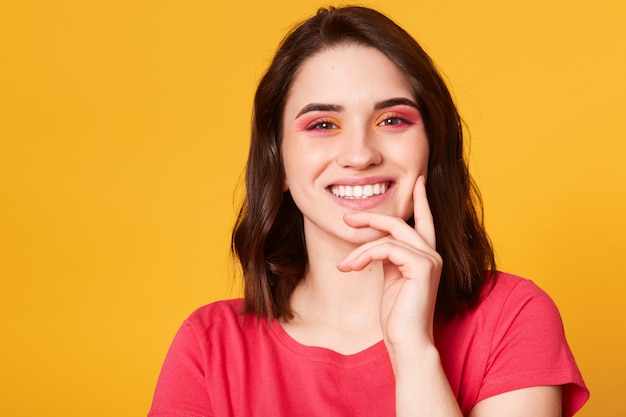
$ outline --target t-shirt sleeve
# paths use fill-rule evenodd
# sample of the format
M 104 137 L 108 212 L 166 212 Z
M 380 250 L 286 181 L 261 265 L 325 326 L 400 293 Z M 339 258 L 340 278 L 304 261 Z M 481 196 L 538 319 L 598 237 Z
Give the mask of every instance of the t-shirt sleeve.
M 186 321 L 179 330 L 174 339 L 167 355 L 158 380 L 151 409 L 147 417 L 212 417 L 213 413 L 210 404 L 210 400 L 207 389 L 203 361 L 202 346 L 196 333 L 190 322 Z
M 477 401 L 508 391 L 535 386 L 558 385 L 563 386 L 563 417 L 570 417 L 587 401 L 589 395 L 565 337 L 562 320 L 557 308 L 548 295 L 529 280 L 521 280 L 511 292 L 505 301 L 496 325 L 484 379 Z

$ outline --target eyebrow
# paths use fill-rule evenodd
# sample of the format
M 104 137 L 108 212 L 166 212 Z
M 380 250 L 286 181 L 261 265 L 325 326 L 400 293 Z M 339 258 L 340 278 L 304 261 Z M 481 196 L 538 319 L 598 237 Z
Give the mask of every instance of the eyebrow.
M 340 112 L 344 110 L 344 106 L 332 104 L 315 103 L 311 103 L 302 108 L 295 118 L 296 119 L 305 114 L 310 112 L 321 111 Z M 412 107 L 419 110 L 418 105 L 413 101 L 409 99 L 405 98 L 392 98 L 376 103 L 374 107 L 375 110 L 380 110 L 386 108 L 400 105 L 404 105 Z
M 329 104 L 313 103 L 307 105 L 303 108 L 300 111 L 296 116 L 296 119 L 308 112 L 321 111 L 340 112 L 344 110 L 344 106 Z
M 374 107 L 375 110 L 380 110 L 386 108 L 400 105 L 404 105 L 408 106 L 413 107 L 418 110 L 419 110 L 418 104 L 409 99 L 405 98 L 393 98 L 391 99 L 385 100 L 381 102 L 376 103 Z

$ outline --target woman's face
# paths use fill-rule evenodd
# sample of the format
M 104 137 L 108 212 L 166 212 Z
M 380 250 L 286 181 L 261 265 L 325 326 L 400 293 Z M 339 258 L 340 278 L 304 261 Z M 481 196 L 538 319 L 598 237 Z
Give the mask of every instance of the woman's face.
M 305 60 L 299 69 L 289 91 L 283 116 L 283 139 L 281 148 L 286 178 L 285 187 L 289 189 L 296 204 L 303 214 L 307 241 L 312 238 L 337 239 L 354 244 L 360 244 L 380 237 L 381 233 L 372 229 L 354 229 L 344 223 L 343 214 L 347 212 L 362 211 L 383 213 L 406 220 L 413 214 L 413 190 L 418 176 L 426 174 L 429 154 L 427 137 L 411 86 L 406 76 L 382 53 L 375 48 L 352 44 L 343 44 L 320 52 Z

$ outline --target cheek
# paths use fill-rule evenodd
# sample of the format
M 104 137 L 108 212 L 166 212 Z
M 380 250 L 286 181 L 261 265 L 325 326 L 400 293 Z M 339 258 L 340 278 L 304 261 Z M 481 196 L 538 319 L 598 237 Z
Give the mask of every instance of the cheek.
M 413 173 L 417 175 L 424 175 L 427 173 L 429 154 L 428 143 L 424 140 L 409 139 L 400 146 L 394 146 L 393 148 L 389 149 L 388 158 L 392 158 L 395 164 L 400 167 L 408 173 Z
M 418 174 L 426 176 L 427 175 L 429 158 L 429 147 L 427 139 L 423 137 L 416 145 L 416 149 L 412 152 L 416 152 L 413 154 L 416 155 L 414 163 L 418 170 Z
M 332 150 L 328 147 L 320 143 L 316 144 L 309 144 L 303 141 L 297 144 L 289 144 L 283 147 L 282 158 L 286 181 L 293 185 L 296 181 L 301 180 L 306 181 L 313 180 L 321 174 L 332 159 Z
M 283 190 L 292 189 L 295 187 L 307 177 L 307 172 L 311 164 L 311 162 L 302 146 L 298 146 L 293 143 L 286 143 L 281 150 L 284 176 Z

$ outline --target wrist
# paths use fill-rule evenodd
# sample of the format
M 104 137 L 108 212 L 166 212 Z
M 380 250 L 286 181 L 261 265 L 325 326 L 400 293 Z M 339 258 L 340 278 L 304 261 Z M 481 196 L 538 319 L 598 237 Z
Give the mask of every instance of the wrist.
M 435 370 L 441 367 L 440 355 L 437 349 L 433 343 L 426 342 L 422 341 L 421 343 L 387 345 L 387 348 L 396 378 L 406 374 L 414 376 L 416 371 L 421 374 L 427 373 L 429 369 Z

